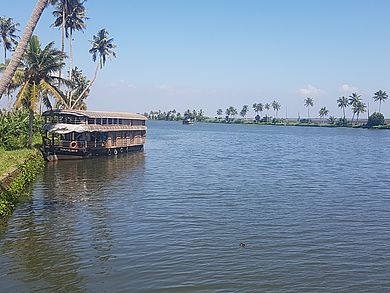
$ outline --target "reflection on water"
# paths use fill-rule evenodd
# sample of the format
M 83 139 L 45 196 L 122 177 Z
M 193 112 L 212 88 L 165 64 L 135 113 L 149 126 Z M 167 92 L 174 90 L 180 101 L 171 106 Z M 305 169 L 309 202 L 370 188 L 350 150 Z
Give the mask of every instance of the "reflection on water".
M 0 276 L 0 283 L 11 290 L 13 283 L 12 279 L 17 280 L 24 284 L 28 284 L 25 289 L 30 288 L 48 291 L 79 292 L 85 291 L 86 276 L 82 274 L 81 269 L 96 268 L 102 276 L 107 269 L 105 262 L 111 257 L 112 237 L 109 222 L 110 212 L 105 208 L 112 200 L 112 191 L 118 188 L 128 189 L 132 186 L 123 186 L 121 179 L 137 172 L 137 179 L 133 186 L 142 184 L 142 178 L 144 159 L 144 153 L 140 153 L 124 154 L 117 157 L 109 157 L 79 161 L 65 161 L 48 163 L 35 188 L 34 196 L 29 203 L 23 204 L 18 211 L 19 218 L 10 220 L 7 240 L 2 241 L 1 252 L 5 257 L 2 266 L 9 266 L 7 276 Z
M 322 292 L 386 292 L 390 286 L 390 147 L 390 131 L 373 131 L 358 129 L 309 128 L 297 127 L 273 127 L 244 125 L 196 124 L 192 126 L 150 121 L 145 152 L 80 161 L 66 161 L 48 164 L 44 172 L 34 185 L 31 200 L 20 205 L 0 233 L 0 291 L 11 292 L 110 292 L 261 292 L 265 291 Z M 239 242 L 246 242 L 246 248 L 240 248 Z

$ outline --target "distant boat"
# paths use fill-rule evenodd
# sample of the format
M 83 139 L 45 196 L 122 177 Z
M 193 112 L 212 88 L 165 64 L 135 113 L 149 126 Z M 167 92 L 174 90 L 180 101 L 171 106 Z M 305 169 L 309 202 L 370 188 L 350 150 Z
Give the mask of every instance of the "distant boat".
M 182 123 L 184 124 L 182 125 L 190 125 L 194 124 L 193 120 L 189 119 L 191 118 L 185 118 L 187 119 L 183 119 Z

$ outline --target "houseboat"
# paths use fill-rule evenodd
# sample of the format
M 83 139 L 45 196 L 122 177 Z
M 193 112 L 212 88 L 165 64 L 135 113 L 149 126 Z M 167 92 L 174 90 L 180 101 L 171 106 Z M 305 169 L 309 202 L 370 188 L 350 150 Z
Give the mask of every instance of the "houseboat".
M 106 155 L 116 155 L 120 153 L 134 151 L 142 151 L 146 140 L 146 117 L 139 114 L 116 112 L 107 112 L 76 110 L 51 110 L 43 113 L 44 119 L 44 124 L 43 128 L 44 132 L 43 141 L 45 158 L 49 161 L 68 159 L 76 159 L 87 158 Z

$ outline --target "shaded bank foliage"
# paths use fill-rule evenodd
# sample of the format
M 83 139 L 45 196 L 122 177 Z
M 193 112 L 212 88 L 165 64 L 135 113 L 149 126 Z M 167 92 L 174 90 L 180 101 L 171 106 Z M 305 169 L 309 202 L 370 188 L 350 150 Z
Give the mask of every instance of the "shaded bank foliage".
M 385 124 L 385 120 L 383 114 L 379 113 L 380 112 L 376 112 L 369 116 L 369 117 L 368 121 L 366 125 L 366 127 L 370 128 L 374 126 L 384 125 Z

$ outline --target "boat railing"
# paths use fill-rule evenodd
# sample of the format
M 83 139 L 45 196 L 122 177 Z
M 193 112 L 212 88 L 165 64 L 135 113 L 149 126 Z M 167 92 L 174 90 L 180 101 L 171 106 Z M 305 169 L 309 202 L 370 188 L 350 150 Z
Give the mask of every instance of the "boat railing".
M 54 142 L 53 146 L 57 146 L 62 147 L 79 149 L 84 148 L 99 148 L 101 147 L 106 148 L 123 147 L 127 147 L 133 145 L 138 145 L 145 144 L 146 140 L 145 137 L 135 137 L 131 138 L 127 138 L 112 140 L 110 139 L 106 141 L 92 141 L 74 140 L 70 141 L 66 140 L 56 141 Z M 47 144 L 51 146 L 51 143 Z

